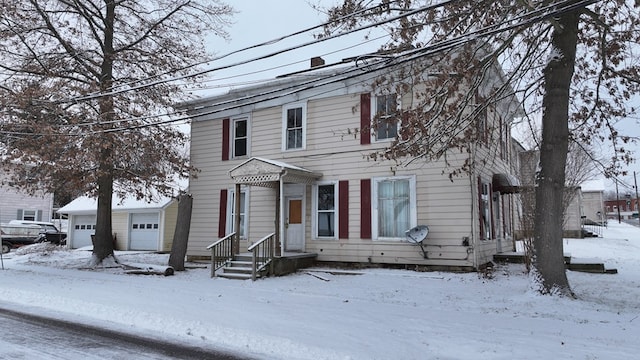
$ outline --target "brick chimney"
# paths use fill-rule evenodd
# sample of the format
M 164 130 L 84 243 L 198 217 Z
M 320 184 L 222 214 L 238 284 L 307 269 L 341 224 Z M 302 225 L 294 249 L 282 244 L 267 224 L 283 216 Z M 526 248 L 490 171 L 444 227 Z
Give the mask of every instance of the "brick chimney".
M 325 65 L 325 60 L 320 57 L 315 57 L 311 58 L 311 68 L 315 68 L 316 67 Z

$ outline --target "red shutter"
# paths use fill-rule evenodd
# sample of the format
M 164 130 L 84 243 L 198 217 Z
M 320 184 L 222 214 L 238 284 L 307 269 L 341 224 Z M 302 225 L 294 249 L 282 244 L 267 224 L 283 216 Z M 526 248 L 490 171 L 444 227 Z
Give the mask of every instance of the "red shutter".
M 361 144 L 370 144 L 371 140 L 371 135 L 370 131 L 371 125 L 371 98 L 369 93 L 361 94 L 361 106 L 360 110 L 361 120 L 360 128 L 361 132 L 360 141 Z
M 372 239 L 371 232 L 371 180 L 369 179 L 361 179 L 361 228 L 360 235 L 361 239 Z
M 346 180 L 344 181 L 339 181 L 339 203 L 338 207 L 339 211 L 339 231 L 338 231 L 340 239 L 349 239 L 349 184 Z
M 226 234 L 226 228 L 227 216 L 226 212 L 227 208 L 227 201 L 228 191 L 225 189 L 221 189 L 220 192 L 219 214 L 218 237 L 223 238 Z
M 479 219 L 478 217 L 480 228 L 480 240 L 484 240 L 484 225 L 483 221 L 482 200 L 482 181 L 481 177 L 478 177 L 478 209 Z
M 229 160 L 230 144 L 230 120 L 231 119 L 227 118 L 222 120 L 222 160 L 224 161 Z

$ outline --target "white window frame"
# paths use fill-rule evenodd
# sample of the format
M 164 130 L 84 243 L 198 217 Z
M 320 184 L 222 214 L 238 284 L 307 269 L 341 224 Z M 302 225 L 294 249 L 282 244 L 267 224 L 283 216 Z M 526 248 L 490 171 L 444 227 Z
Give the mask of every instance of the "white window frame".
M 38 221 L 38 210 L 32 209 L 22 209 L 22 219 L 18 219 L 20 220 L 29 221 Z M 33 213 L 33 217 L 29 216 L 29 218 L 26 218 L 26 214 L 29 212 L 30 214 L 31 212 Z
M 230 145 L 231 149 L 230 150 L 231 157 L 236 159 L 239 158 L 248 158 L 250 155 L 250 150 L 251 128 L 251 120 L 250 115 L 246 114 L 248 115 L 243 115 L 231 118 L 230 130 L 230 140 L 231 138 Z M 236 122 L 246 120 L 246 154 L 238 156 L 236 155 L 236 151 L 235 140 L 236 142 L 235 126 Z
M 226 226 L 226 236 L 234 232 L 235 222 L 235 188 L 230 188 L 232 189 L 228 189 L 227 207 Z M 241 187 L 240 192 L 245 194 L 244 205 L 244 214 L 240 213 L 244 216 L 244 221 L 241 225 L 243 230 L 240 237 L 242 239 L 247 239 L 248 230 L 249 214 L 249 187 Z
M 306 149 L 306 141 L 307 119 L 307 102 L 298 102 L 283 106 L 282 111 L 282 151 L 285 152 L 294 151 L 298 151 Z M 287 114 L 288 110 L 294 109 L 301 108 L 302 110 L 302 142 L 301 147 L 293 148 L 287 148 L 288 133 L 287 122 Z
M 493 239 L 492 232 L 493 234 L 492 221 L 494 215 L 492 211 L 492 205 L 491 192 L 490 190 L 491 184 L 487 182 L 480 181 L 480 202 L 479 206 L 481 227 L 481 239 L 485 241 Z
M 372 239 L 380 241 L 407 241 L 406 236 L 400 237 L 379 237 L 379 223 L 378 219 L 379 215 L 378 202 L 378 191 L 379 183 L 383 181 L 396 180 L 409 180 L 409 186 L 410 195 L 409 204 L 410 208 L 409 219 L 409 230 L 417 225 L 417 202 L 416 179 L 415 175 L 410 175 L 406 176 L 401 176 L 379 177 L 372 178 L 372 192 L 371 196 L 372 216 Z
M 312 233 L 313 239 L 330 240 L 337 240 L 339 232 L 339 200 L 338 181 L 322 181 L 314 184 L 312 188 Z M 334 186 L 334 236 L 319 236 L 318 233 L 318 196 L 319 186 L 332 185 Z
M 400 119 L 397 119 L 396 126 L 396 137 L 392 137 L 379 139 L 378 136 L 378 130 L 376 125 L 377 107 L 378 97 L 385 96 L 389 96 L 394 95 L 396 98 L 396 109 L 398 112 L 402 109 L 401 98 L 399 94 L 394 93 L 390 94 L 374 94 L 371 98 L 371 127 L 372 129 L 371 134 L 372 142 L 389 142 L 395 140 L 400 131 Z

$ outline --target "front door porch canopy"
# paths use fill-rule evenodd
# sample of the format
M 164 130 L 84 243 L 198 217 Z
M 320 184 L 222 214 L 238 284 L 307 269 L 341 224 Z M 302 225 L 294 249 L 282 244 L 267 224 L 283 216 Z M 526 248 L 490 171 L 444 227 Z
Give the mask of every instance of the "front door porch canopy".
M 277 187 L 280 182 L 287 183 L 292 183 L 311 184 L 318 179 L 322 177 L 322 174 L 313 172 L 306 169 L 279 161 L 256 157 L 252 157 L 228 171 L 235 184 L 268 187 Z

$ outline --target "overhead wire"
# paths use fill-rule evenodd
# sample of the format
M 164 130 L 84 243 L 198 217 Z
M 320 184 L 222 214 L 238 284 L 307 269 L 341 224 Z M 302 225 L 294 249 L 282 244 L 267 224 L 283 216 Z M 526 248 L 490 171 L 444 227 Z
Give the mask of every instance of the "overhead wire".
M 214 108 L 229 104 L 230 106 L 205 112 L 199 111 L 196 116 L 205 116 L 267 101 L 322 86 L 344 81 L 358 77 L 362 77 L 363 73 L 373 73 L 424 57 L 455 48 L 478 38 L 491 35 L 511 29 L 527 25 L 594 3 L 600 0 L 584 0 L 579 2 L 571 1 L 565 1 L 568 6 L 558 6 L 561 2 L 555 3 L 545 7 L 536 9 L 509 20 L 509 22 L 519 19 L 523 21 L 512 24 L 504 28 L 498 28 L 494 25 L 479 29 L 471 33 L 463 35 L 403 54 L 404 59 L 391 62 L 386 58 L 375 63 L 374 66 L 383 65 L 367 72 L 357 68 L 353 68 L 337 75 L 331 74 L 324 77 L 311 79 L 288 87 L 280 88 L 257 94 L 248 95 L 210 104 L 201 108 Z M 173 121 L 181 121 L 188 120 L 192 117 L 188 115 L 178 119 L 173 119 L 151 124 L 141 124 L 125 127 L 101 130 L 105 132 L 110 132 L 141 128 L 162 124 L 167 124 Z M 363 78 L 362 83 L 372 80 L 372 78 Z M 247 103 L 241 101 L 255 99 Z
M 364 30 L 362 29 L 356 29 L 348 32 L 324 37 L 311 41 L 264 55 L 248 59 L 225 65 L 203 70 L 190 74 L 163 79 L 153 82 L 145 83 L 141 85 L 134 85 L 154 78 L 153 77 L 139 80 L 118 86 L 119 87 L 127 86 L 126 88 L 118 90 L 116 89 L 108 92 L 94 93 L 83 96 L 57 100 L 56 103 L 68 103 L 79 102 L 109 96 L 116 95 L 125 92 L 136 90 L 169 82 L 177 81 L 199 76 L 209 73 L 234 67 L 265 59 L 287 52 L 311 45 L 326 41 L 352 33 Z M 177 70 L 175 69 L 156 76 L 158 77 L 184 70 L 207 63 L 218 61 L 233 55 L 238 54 L 253 49 L 275 44 L 281 41 L 328 25 L 332 23 L 340 21 L 345 18 L 353 16 L 363 12 L 370 11 L 383 5 L 382 4 L 369 8 L 365 8 L 353 13 L 334 20 L 307 28 L 263 42 L 233 51 L 196 64 L 193 64 Z M 451 2 L 456 0 L 447 0 L 445 3 Z
M 486 36 L 510 29 L 528 24 L 577 8 L 587 6 L 599 0 L 586 0 L 581 2 L 569 1 L 560 1 L 518 16 L 514 19 L 521 19 L 533 14 L 537 16 L 526 21 L 514 24 L 505 28 L 496 27 L 495 24 L 489 27 L 426 47 L 414 51 L 422 56 L 432 54 L 436 51 L 442 51 L 453 48 L 480 36 Z M 333 38 L 345 35 L 352 32 L 379 26 L 406 16 L 438 7 L 442 6 L 455 0 L 452 0 L 412 10 L 400 16 L 395 16 L 390 19 L 377 22 L 352 30 L 345 34 L 342 33 L 334 35 Z M 190 116 L 171 119 L 159 122 L 153 122 L 127 127 L 123 127 L 97 131 L 100 132 L 111 132 L 173 123 L 190 120 Z M 167 113 L 165 114 L 156 114 L 144 117 L 114 120 L 113 123 L 119 123 L 131 121 L 137 121 L 164 116 L 171 116 L 177 113 Z M 302 91 L 306 88 L 316 86 L 317 82 L 325 79 L 317 79 L 298 85 L 298 91 Z M 350 76 L 336 79 L 336 75 L 332 74 L 327 77 L 333 79 L 329 83 L 346 80 L 354 77 Z M 244 103 L 234 107 L 252 105 L 259 102 L 266 101 L 273 98 L 267 98 L 251 103 Z M 211 104 L 210 107 L 224 105 L 224 103 Z M 508 21 L 503 21 L 502 25 L 515 20 L 509 18 Z M 287 48 L 278 52 L 279 53 L 288 51 L 292 48 Z M 560 7 L 565 3 L 569 5 L 565 8 Z M 233 107 L 216 111 L 221 111 L 233 109 Z M 243 99 L 233 99 L 234 103 Z M 559 8 L 552 12 L 548 11 L 554 8 Z M 298 48 L 306 45 L 304 44 L 293 48 Z M 411 58 L 402 62 L 414 60 Z M 279 89 L 278 91 L 287 90 L 291 89 Z M 357 74 L 362 76 L 362 71 Z M 482 31 L 487 31 L 483 34 L 482 35 Z M 489 31 L 486 29 L 494 29 Z

